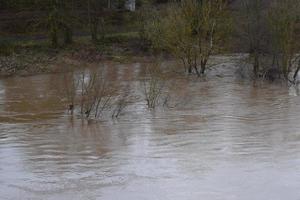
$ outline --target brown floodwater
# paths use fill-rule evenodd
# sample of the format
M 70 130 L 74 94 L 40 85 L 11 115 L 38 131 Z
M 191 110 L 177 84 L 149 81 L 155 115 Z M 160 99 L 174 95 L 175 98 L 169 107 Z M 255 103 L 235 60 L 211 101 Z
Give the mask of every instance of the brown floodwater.
M 104 71 L 107 77 L 115 83 L 125 85 L 134 91 L 135 101 L 130 104 L 119 119 L 104 117 L 101 121 L 88 124 L 75 116 L 71 117 L 67 112 L 63 94 L 63 74 L 52 74 L 27 77 L 17 77 L 0 80 L 0 200 L 84 200 L 88 199 L 119 200 L 200 200 L 268 200 L 300 200 L 300 99 L 298 89 L 281 84 L 244 81 L 234 77 L 234 59 L 219 58 L 226 63 L 208 71 L 207 78 L 200 78 L 184 76 L 168 79 L 168 91 L 171 95 L 172 104 L 169 108 L 161 106 L 154 110 L 148 110 L 141 91 L 141 78 L 146 64 L 99 65 L 97 69 Z

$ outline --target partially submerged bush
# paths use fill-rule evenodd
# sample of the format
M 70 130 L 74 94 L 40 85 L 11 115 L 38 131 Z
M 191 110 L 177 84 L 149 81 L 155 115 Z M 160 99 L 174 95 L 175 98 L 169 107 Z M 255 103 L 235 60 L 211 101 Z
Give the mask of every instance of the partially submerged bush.
M 161 65 L 159 64 L 153 64 L 155 65 L 148 66 L 146 70 L 146 78 L 143 83 L 143 91 L 148 108 L 153 109 L 162 102 L 163 96 L 165 92 L 165 77 L 164 77 L 162 72 Z
M 214 1 L 206 0 L 202 1 L 192 0 L 185 0 L 178 3 L 170 4 L 169 8 L 165 17 L 164 18 L 154 17 L 147 22 L 145 30 L 147 37 L 155 48 L 159 47 L 167 50 L 181 60 L 185 68 L 190 73 L 194 72 L 199 75 L 205 73 L 206 68 L 209 57 L 220 49 L 220 43 L 226 41 L 226 37 L 230 26 L 230 19 L 224 1 L 220 0 L 212 0 Z M 200 65 L 200 72 L 198 68 Z
M 237 18 L 236 19 L 236 25 L 237 35 L 240 39 L 239 42 L 242 47 L 244 47 L 247 52 L 249 52 L 249 56 L 248 63 L 252 63 L 252 71 L 255 77 L 258 77 L 263 64 L 262 61 L 262 54 L 266 45 L 267 41 L 267 24 L 266 20 L 267 16 L 266 8 L 264 7 L 263 0 L 241 0 L 241 8 Z
M 299 13 L 300 7 L 300 2 L 297 0 L 288 0 L 284 1 L 278 0 L 274 0 L 267 4 L 262 0 L 243 0 L 242 3 L 243 7 L 241 15 L 237 24 L 238 35 L 240 35 L 241 43 L 246 44 L 247 45 L 246 49 L 249 54 L 248 63 L 252 64 L 254 77 L 262 77 L 266 79 L 273 80 L 283 78 L 288 80 L 291 72 L 295 71 L 296 61 L 296 53 L 300 51 L 298 43 L 299 30 L 297 30 L 300 17 Z
M 287 80 L 289 74 L 292 70 L 293 64 L 293 60 L 297 52 L 297 42 L 298 36 L 296 30 L 298 21 L 300 16 L 299 13 L 300 8 L 300 4 L 298 0 L 288 0 L 286 1 L 276 1 L 271 9 L 269 13 L 269 19 L 271 39 L 271 47 L 273 59 L 272 67 L 277 69 Z
M 118 118 L 124 111 L 127 106 L 133 102 L 134 98 L 131 94 L 130 88 L 124 88 L 120 94 L 118 94 L 114 101 L 113 105 L 112 114 L 112 118 Z
M 124 110 L 131 102 L 131 97 L 130 90 L 122 90 L 119 94 L 117 89 L 108 80 L 104 74 L 98 71 L 83 71 L 77 75 L 69 74 L 64 77 L 64 87 L 63 92 L 68 104 L 68 108 L 72 115 L 74 110 L 77 110 L 82 118 L 87 119 L 98 119 L 103 117 L 106 112 L 111 112 L 111 117 L 118 118 Z
M 91 118 L 91 115 L 93 115 L 93 118 L 99 118 L 105 109 L 109 108 L 113 96 L 115 91 L 111 89 L 108 85 L 107 81 L 103 75 L 102 73 L 96 72 L 88 73 L 84 72 L 80 74 L 79 82 L 80 104 L 80 111 L 81 115 L 86 117 L 87 118 Z
M 64 88 L 63 89 L 64 95 L 66 98 L 68 105 L 68 109 L 72 115 L 75 107 L 75 103 L 77 92 L 77 90 L 79 83 L 78 79 L 75 78 L 73 73 L 68 73 L 63 75 Z

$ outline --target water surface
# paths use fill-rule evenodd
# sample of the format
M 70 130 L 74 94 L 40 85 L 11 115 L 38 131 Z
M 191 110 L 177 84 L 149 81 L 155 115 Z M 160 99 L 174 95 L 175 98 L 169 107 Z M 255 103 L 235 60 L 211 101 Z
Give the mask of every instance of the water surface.
M 154 111 L 148 111 L 140 91 L 140 75 L 144 69 L 142 64 L 100 66 L 114 82 L 128 85 L 139 97 L 117 121 L 107 118 L 98 123 L 86 124 L 76 117 L 70 117 L 66 111 L 66 106 L 61 96 L 62 80 L 63 75 L 57 74 L 9 78 L 0 81 L 0 199 L 7 200 L 27 199 L 72 200 L 91 199 L 116 200 L 120 199 L 141 200 L 197 200 L 201 199 L 214 200 L 280 200 L 284 199 L 300 200 L 300 103 L 296 89 L 281 84 L 257 83 L 235 79 L 231 70 L 211 70 L 207 78 L 184 77 L 173 81 L 172 98 L 180 102 L 175 108 L 166 108 L 160 107 Z

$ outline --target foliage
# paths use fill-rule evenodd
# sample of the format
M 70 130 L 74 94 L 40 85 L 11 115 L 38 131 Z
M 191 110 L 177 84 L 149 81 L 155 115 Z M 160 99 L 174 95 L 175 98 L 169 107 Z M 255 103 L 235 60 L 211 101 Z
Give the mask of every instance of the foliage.
M 249 53 L 250 60 L 253 65 L 253 73 L 256 78 L 259 74 L 260 67 L 262 61 L 261 59 L 264 52 L 265 44 L 267 40 L 266 35 L 267 35 L 266 24 L 266 13 L 263 4 L 263 0 L 242 0 L 242 8 L 240 11 L 240 16 L 237 20 L 237 25 L 240 32 L 239 33 L 242 38 L 241 43 L 246 44 L 246 49 Z
M 102 1 L 92 0 L 88 0 L 87 3 L 88 17 L 88 21 L 91 37 L 91 38 L 94 43 L 98 42 L 99 38 L 99 32 L 100 34 L 100 39 L 103 40 L 105 36 L 105 21 L 103 17 L 101 15 L 101 11 L 102 11 L 104 6 Z
M 298 42 L 299 33 L 297 30 L 299 19 L 300 2 L 296 0 L 288 0 L 284 1 L 274 0 L 267 4 L 265 4 L 263 0 L 243 0 L 242 5 L 240 23 L 237 23 L 238 28 L 238 33 L 241 37 L 241 43 L 247 44 L 246 50 L 249 54 L 250 62 L 253 67 L 253 73 L 256 78 L 260 76 L 272 80 L 283 76 L 287 80 L 290 73 L 294 69 L 296 59 L 295 58 L 296 54 L 299 50 Z
M 226 4 L 221 0 L 216 0 L 212 1 L 206 0 L 202 1 L 192 0 L 185 0 L 178 3 L 170 4 L 165 18 L 158 17 L 154 17 L 147 22 L 146 35 L 149 39 L 155 48 L 160 47 L 169 51 L 179 58 L 190 74 L 193 71 L 199 75 L 205 72 L 207 62 L 210 56 L 220 50 L 220 44 L 225 41 L 230 29 L 230 19 L 226 8 Z M 198 69 L 198 62 L 200 62 L 200 73 Z
M 2 55 L 7 56 L 12 54 L 13 52 L 14 54 L 15 49 L 15 45 L 12 41 L 6 40 L 0 40 L 0 55 Z
M 296 45 L 297 38 L 298 36 L 296 31 L 297 23 L 299 19 L 300 2 L 296 0 L 287 0 L 285 1 L 276 1 L 273 6 L 269 13 L 269 24 L 271 36 L 271 44 L 273 59 L 274 59 L 273 66 L 279 69 L 285 78 L 288 78 L 289 73 L 293 65 L 293 60 L 297 52 Z
M 147 67 L 146 72 L 146 78 L 143 83 L 143 90 L 147 104 L 148 108 L 153 109 L 159 104 L 164 92 L 165 86 L 165 77 L 164 77 L 162 72 L 161 65 L 157 63 L 155 64 Z
M 54 51 L 58 51 L 57 47 L 66 46 L 73 49 L 75 45 L 68 45 L 73 42 L 73 35 L 77 36 L 76 40 L 77 44 L 83 41 L 82 38 L 91 38 L 93 43 L 92 47 L 96 46 L 101 53 L 107 49 L 120 49 L 125 53 L 133 44 L 144 47 L 134 50 L 151 50 L 155 53 L 168 53 L 180 60 L 186 71 L 200 75 L 205 73 L 210 56 L 217 53 L 221 53 L 230 45 L 236 44 L 239 39 L 240 46 L 234 46 L 233 52 L 244 52 L 249 54 L 248 62 L 252 65 L 252 71 L 256 78 L 261 77 L 274 77 L 271 73 L 275 73 L 287 80 L 292 72 L 296 70 L 296 61 L 295 57 L 300 48 L 299 38 L 300 16 L 299 18 L 300 0 L 271 0 L 267 1 L 261 0 L 244 0 L 238 1 L 216 0 L 183 0 L 179 1 L 157 0 L 136 0 L 138 10 L 134 12 L 129 12 L 124 9 L 125 0 L 110 0 L 106 1 L 98 0 L 7 0 L 0 2 L 1 35 L 8 36 L 9 40 L 0 40 L 0 55 L 10 55 L 19 49 L 12 43 L 7 41 L 20 40 L 43 41 L 47 35 Z M 235 32 L 231 32 L 232 20 L 232 15 L 235 20 Z M 90 40 L 84 40 L 86 46 L 91 45 Z M 138 31 L 139 39 L 135 36 Z M 25 33 L 29 35 L 19 35 Z

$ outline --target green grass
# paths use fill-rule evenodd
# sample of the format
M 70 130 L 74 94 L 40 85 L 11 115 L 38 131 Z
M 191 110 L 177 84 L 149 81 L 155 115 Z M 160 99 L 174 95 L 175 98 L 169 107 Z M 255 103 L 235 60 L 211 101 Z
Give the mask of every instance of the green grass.
M 0 55 L 8 56 L 12 54 L 15 50 L 16 46 L 13 42 L 8 40 L 2 40 L 4 39 L 0 40 Z
M 80 56 L 75 58 L 85 59 L 85 56 L 90 56 L 90 59 L 99 55 L 103 56 L 103 58 L 116 62 L 125 63 L 130 62 L 136 55 L 135 53 L 138 46 L 136 41 L 139 40 L 139 36 L 138 32 L 127 32 L 123 33 L 117 33 L 107 34 L 104 39 L 100 40 L 96 43 L 92 43 L 90 36 L 80 36 L 74 37 L 74 41 L 72 44 L 55 48 L 51 46 L 48 39 L 30 40 L 16 40 L 10 39 L 0 43 L 1 50 L 0 51 L 0 56 L 8 56 L 12 58 L 17 59 L 18 63 L 31 63 L 23 61 L 24 59 L 29 61 L 33 58 L 41 60 L 41 64 L 45 61 L 51 61 L 53 57 L 53 59 L 66 56 L 71 56 L 75 54 L 84 56 L 81 58 Z
M 139 37 L 139 36 L 138 32 L 127 32 L 125 33 L 118 33 L 110 34 L 106 36 L 105 37 L 105 42 L 114 42 L 112 43 L 117 42 L 127 42 L 134 39 L 138 39 Z

